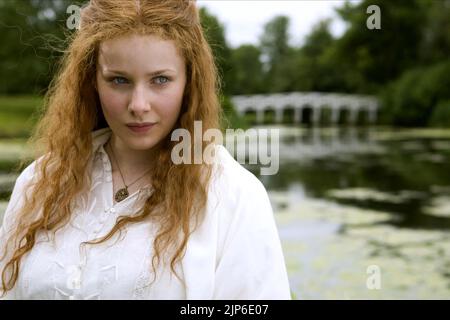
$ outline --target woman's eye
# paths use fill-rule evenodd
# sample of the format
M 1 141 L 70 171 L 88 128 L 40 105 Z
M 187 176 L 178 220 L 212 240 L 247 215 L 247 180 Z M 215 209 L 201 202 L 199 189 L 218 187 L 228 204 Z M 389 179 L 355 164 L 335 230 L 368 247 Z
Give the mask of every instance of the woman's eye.
M 128 82 L 128 80 L 126 78 L 122 77 L 114 77 L 109 81 L 116 85 L 127 84 Z M 168 78 L 164 76 L 159 76 L 154 78 L 155 83 L 159 85 L 162 85 L 170 81 L 169 78 Z
M 170 81 L 169 80 L 167 77 L 163 76 L 159 76 L 154 79 L 161 79 L 166 81 L 157 81 L 157 84 L 164 84 Z
M 114 77 L 111 81 L 115 84 L 125 84 L 127 83 L 127 79 L 126 79 L 122 77 Z

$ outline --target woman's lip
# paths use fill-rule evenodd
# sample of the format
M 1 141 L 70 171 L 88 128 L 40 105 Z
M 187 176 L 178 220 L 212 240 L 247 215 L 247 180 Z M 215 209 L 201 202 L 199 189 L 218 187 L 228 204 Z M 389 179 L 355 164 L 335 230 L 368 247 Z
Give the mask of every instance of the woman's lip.
M 127 125 L 128 128 L 134 132 L 138 133 L 142 133 L 146 132 L 152 128 L 155 124 L 149 124 L 151 125 L 137 126 Z
M 144 124 L 127 124 L 127 126 L 132 127 L 145 127 L 154 125 L 156 123 L 146 123 Z

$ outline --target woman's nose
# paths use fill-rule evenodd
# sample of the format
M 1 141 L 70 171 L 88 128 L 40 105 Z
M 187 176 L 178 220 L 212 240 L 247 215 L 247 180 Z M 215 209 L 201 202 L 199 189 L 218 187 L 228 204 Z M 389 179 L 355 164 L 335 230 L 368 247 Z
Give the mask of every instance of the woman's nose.
M 141 114 L 150 111 L 151 109 L 150 99 L 149 99 L 148 95 L 143 88 L 137 87 L 133 91 L 129 107 L 129 110 L 137 114 Z

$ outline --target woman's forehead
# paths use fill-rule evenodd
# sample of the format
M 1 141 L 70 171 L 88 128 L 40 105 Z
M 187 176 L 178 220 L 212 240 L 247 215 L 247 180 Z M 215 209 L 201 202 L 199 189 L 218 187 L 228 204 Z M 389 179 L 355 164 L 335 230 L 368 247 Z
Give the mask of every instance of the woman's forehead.
M 183 67 L 184 64 L 183 57 L 181 57 L 173 40 L 165 40 L 153 35 L 146 35 L 144 36 L 136 35 L 124 36 L 104 41 L 100 44 L 99 51 L 98 61 L 102 68 L 111 69 L 118 69 L 127 67 L 133 64 L 139 65 L 148 69 L 148 72 L 153 72 L 164 69 L 172 69 L 174 72 Z

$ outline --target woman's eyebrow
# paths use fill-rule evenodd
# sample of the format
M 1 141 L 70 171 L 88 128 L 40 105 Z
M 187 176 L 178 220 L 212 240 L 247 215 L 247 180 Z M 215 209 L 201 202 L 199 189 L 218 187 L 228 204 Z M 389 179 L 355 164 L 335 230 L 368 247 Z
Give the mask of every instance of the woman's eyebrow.
M 167 72 L 171 72 L 176 73 L 176 71 L 172 69 L 163 69 L 159 70 L 153 71 L 152 72 L 145 74 L 148 76 L 152 76 L 161 74 Z M 114 73 L 128 76 L 127 72 L 119 70 L 107 69 L 104 71 L 107 73 Z

